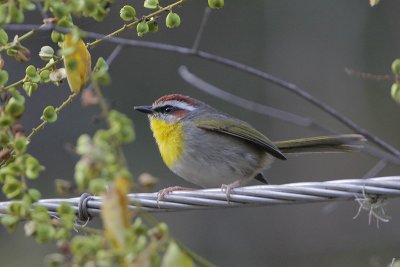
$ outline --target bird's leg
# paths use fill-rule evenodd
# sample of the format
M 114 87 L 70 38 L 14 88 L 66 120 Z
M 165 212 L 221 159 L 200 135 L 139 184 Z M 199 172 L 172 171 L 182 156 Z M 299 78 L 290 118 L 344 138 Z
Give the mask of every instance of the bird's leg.
M 230 201 L 230 194 L 232 190 L 233 189 L 241 186 L 243 181 L 242 180 L 238 180 L 230 184 L 226 185 L 227 184 L 222 184 L 221 188 L 223 192 L 226 192 L 226 198 L 229 204 Z
M 186 190 L 190 191 L 197 190 L 199 189 L 186 187 L 177 186 L 173 186 L 171 187 L 165 188 L 159 191 L 158 190 L 157 199 L 157 204 L 159 208 L 159 201 L 164 200 L 165 196 L 175 191 L 182 191 Z

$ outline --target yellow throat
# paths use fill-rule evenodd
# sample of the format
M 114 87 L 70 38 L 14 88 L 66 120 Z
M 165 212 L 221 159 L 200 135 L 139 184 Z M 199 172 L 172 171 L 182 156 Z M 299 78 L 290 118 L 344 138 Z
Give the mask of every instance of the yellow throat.
M 170 168 L 174 165 L 174 164 L 180 157 L 182 155 L 184 143 L 184 133 L 181 124 L 177 123 L 173 123 L 169 124 L 168 122 L 154 118 L 150 118 L 150 126 L 157 144 L 159 148 L 160 153 L 165 164 Z

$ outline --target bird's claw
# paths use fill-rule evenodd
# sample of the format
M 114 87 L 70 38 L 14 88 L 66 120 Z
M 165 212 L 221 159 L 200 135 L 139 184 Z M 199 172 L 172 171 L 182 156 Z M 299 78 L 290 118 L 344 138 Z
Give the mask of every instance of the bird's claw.
M 222 184 L 221 187 L 222 192 L 225 192 L 226 194 L 226 198 L 228 203 L 230 203 L 230 195 L 233 189 L 239 187 L 241 185 L 241 181 L 239 180 L 229 184 Z
M 228 184 L 222 184 L 221 187 L 222 192 L 225 192 L 226 194 L 226 199 L 229 204 L 230 202 L 230 194 L 233 188 L 234 188 L 231 184 L 227 185 Z
M 159 201 L 160 201 L 164 200 L 167 195 L 175 191 L 190 190 L 197 190 L 193 188 L 192 188 L 177 186 L 173 186 L 171 187 L 165 188 L 159 191 L 158 190 L 157 197 L 157 204 L 158 208 L 160 208 Z

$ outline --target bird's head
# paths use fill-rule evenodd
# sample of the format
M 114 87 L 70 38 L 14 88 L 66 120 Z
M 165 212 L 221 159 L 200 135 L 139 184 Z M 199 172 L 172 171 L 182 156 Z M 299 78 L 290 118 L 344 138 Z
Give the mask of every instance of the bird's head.
M 151 120 L 152 118 L 164 121 L 168 123 L 174 123 L 179 121 L 187 117 L 196 113 L 196 111 L 203 107 L 205 104 L 197 100 L 190 97 L 178 94 L 172 94 L 170 95 L 166 95 L 161 97 L 155 101 L 153 103 L 151 106 L 135 106 L 134 109 L 143 113 L 149 114 L 148 115 Z

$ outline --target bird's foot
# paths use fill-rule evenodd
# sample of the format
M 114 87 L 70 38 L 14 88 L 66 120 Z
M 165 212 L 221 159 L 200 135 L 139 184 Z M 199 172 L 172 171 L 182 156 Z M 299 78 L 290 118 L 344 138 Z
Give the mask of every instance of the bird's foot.
M 229 204 L 230 202 L 230 195 L 233 189 L 239 187 L 241 185 L 241 181 L 239 180 L 237 181 L 236 181 L 232 183 L 227 185 L 228 184 L 222 184 L 221 189 L 222 191 L 226 193 L 226 198 Z
M 164 200 L 167 195 L 175 191 L 192 190 L 198 190 L 194 188 L 193 188 L 177 186 L 173 186 L 171 187 L 165 188 L 159 191 L 158 190 L 157 199 L 157 204 L 160 209 L 159 202 L 160 201 Z

